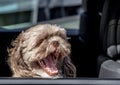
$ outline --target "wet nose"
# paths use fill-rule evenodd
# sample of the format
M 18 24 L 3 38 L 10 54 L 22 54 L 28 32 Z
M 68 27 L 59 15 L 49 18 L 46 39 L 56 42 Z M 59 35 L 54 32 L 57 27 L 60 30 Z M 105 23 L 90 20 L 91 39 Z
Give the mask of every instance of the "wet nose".
M 54 47 L 58 47 L 59 46 L 59 42 L 57 41 L 53 41 L 52 44 Z

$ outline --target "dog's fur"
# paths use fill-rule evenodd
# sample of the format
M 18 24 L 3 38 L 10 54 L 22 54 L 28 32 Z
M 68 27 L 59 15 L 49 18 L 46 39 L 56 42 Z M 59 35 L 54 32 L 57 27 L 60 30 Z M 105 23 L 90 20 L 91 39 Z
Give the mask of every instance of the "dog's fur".
M 55 25 L 45 24 L 42 25 L 38 25 L 34 26 L 19 34 L 19 35 L 12 43 L 12 48 L 9 48 L 8 51 L 9 55 L 8 62 L 10 67 L 13 74 L 13 77 L 34 77 L 49 78 L 53 78 L 70 77 L 75 77 L 76 75 L 76 70 L 75 66 L 71 63 L 70 54 L 70 49 L 71 47 L 67 40 L 65 28 L 61 28 Z M 52 74 L 48 73 L 43 69 L 42 70 L 42 66 L 39 65 L 39 61 L 43 60 L 48 57 L 53 55 L 55 57 L 56 65 L 55 63 L 57 70 L 58 68 L 58 72 L 56 72 Z M 50 60 L 48 59 L 46 59 L 44 65 L 47 65 L 46 60 Z

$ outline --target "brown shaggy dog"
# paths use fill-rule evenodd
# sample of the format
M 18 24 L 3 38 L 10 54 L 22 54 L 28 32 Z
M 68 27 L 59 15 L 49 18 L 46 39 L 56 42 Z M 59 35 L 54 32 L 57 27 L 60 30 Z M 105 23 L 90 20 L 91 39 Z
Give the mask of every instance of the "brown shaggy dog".
M 9 60 L 8 58 L 9 65 L 13 73 L 13 77 L 33 77 L 50 78 L 54 78 L 71 77 L 75 77 L 76 75 L 76 69 L 74 65 L 72 64 L 69 55 L 70 57 L 70 45 L 67 40 L 66 33 L 65 29 L 59 27 L 54 25 L 45 24 L 43 25 L 37 25 L 35 26 L 30 28 L 24 32 L 20 33 L 20 34 L 16 39 L 16 40 L 12 42 L 12 48 L 8 49 L 9 55 Z

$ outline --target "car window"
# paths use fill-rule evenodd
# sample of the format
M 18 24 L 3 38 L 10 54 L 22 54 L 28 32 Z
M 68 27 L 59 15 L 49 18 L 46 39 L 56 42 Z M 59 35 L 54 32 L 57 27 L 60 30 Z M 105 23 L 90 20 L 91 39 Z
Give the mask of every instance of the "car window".
M 83 12 L 84 11 L 81 5 L 82 5 L 82 0 L 60 0 L 0 0 L 0 24 L 1 28 L 8 29 L 14 29 L 14 32 L 13 30 L 11 31 L 10 32 L 5 30 L 6 32 L 0 31 L 2 33 L 0 33 L 2 40 L 6 42 L 5 44 L 4 42 L 0 45 L 5 52 L 10 43 L 13 39 L 15 37 L 21 32 L 21 30 L 16 32 L 16 29 L 21 29 L 27 28 L 34 25 L 39 24 L 47 23 L 51 24 L 55 24 L 59 26 L 67 29 L 67 32 L 70 38 L 70 40 L 67 40 L 70 42 L 72 51 L 71 50 L 72 56 L 71 54 L 73 62 L 79 70 L 77 71 L 78 77 L 96 77 L 97 73 L 96 68 L 98 67 L 95 67 L 96 62 L 91 62 L 91 64 L 89 65 L 90 62 L 89 59 L 87 60 L 78 54 L 83 55 L 85 54 L 84 53 L 80 53 L 83 51 L 86 52 L 86 50 L 88 50 L 87 46 L 85 47 L 83 47 L 87 44 L 83 42 L 79 36 L 80 22 L 81 12 Z M 5 53 L 3 51 L 3 54 L 0 54 L 6 56 L 6 51 Z M 1 73 L 5 73 L 3 69 Z M 91 69 L 92 68 L 92 71 L 90 71 L 88 70 Z M 82 60 L 82 59 L 86 61 L 85 62 L 83 61 Z M 0 62 L 1 63 L 3 64 L 4 62 Z M 85 55 L 86 56 L 89 54 L 86 54 Z M 89 68 L 89 66 L 91 67 L 91 68 Z M 80 49 L 83 48 L 85 49 Z M 5 64 L 6 66 L 6 61 Z M 0 74 L 3 75 L 5 74 Z M 5 76 L 7 75 L 6 73 Z M 95 61 L 94 59 L 93 61 Z M 3 66 L 5 65 L 1 65 Z M 76 2 L 73 2 L 74 1 Z M 84 30 L 83 31 L 84 33 Z
M 79 27 L 79 15 L 81 7 L 81 1 L 83 0 L 77 0 L 74 2 L 72 2 L 68 0 L 60 0 L 62 1 L 56 0 L 24 0 L 0 0 L 0 26 L 4 27 L 2 28 L 10 29 L 23 28 L 31 26 L 35 24 L 42 23 L 50 23 L 60 25 L 61 27 L 74 29 L 78 29 Z
M 37 0 L 0 0 L 0 26 L 2 26 L 4 28 L 8 29 L 23 28 L 29 26 L 30 26 L 34 23 L 36 23 L 36 8 Z

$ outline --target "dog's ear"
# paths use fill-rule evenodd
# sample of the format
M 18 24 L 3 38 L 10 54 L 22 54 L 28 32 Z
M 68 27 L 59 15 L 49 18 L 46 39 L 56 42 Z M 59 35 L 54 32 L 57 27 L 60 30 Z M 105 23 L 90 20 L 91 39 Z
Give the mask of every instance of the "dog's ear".
M 72 63 L 70 57 L 65 57 L 63 60 L 62 66 L 61 70 L 62 68 L 63 77 L 76 77 L 76 68 Z
M 26 64 L 24 63 L 21 51 L 22 49 L 21 44 L 22 46 L 22 40 L 21 36 L 22 38 L 22 33 L 12 42 L 11 47 L 12 48 L 8 48 L 8 52 L 9 56 L 8 61 L 9 66 L 10 66 L 13 73 L 13 75 L 18 75 L 16 74 L 21 72 L 20 71 L 24 72 L 24 70 L 28 68 Z

